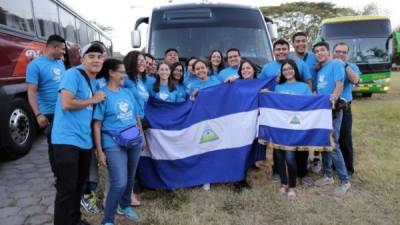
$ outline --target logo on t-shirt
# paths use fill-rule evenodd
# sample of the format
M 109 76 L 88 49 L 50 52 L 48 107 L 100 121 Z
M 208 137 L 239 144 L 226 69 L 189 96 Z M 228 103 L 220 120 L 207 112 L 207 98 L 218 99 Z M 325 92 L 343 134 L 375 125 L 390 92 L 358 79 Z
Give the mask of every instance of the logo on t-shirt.
M 61 80 L 61 74 L 62 72 L 60 68 L 55 67 L 52 69 L 53 75 L 53 80 L 57 82 L 60 82 Z
M 317 84 L 318 89 L 322 89 L 326 87 L 328 83 L 326 79 L 325 78 L 325 74 L 320 74 L 319 78 L 318 79 L 318 86 Z
M 120 120 L 126 120 L 131 119 L 133 115 L 132 111 L 129 106 L 129 103 L 123 99 L 122 99 L 118 101 L 117 101 L 116 105 L 117 111 L 117 118 Z
M 169 95 L 170 94 L 166 93 L 160 92 L 159 95 L 160 99 L 164 101 L 166 101 L 168 99 Z

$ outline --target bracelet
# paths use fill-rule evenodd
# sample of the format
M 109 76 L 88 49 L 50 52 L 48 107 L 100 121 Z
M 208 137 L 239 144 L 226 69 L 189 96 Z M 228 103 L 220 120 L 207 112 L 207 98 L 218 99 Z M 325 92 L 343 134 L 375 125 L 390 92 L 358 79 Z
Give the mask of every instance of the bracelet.
M 43 114 L 39 112 L 40 113 L 38 113 L 34 116 L 37 117 Z

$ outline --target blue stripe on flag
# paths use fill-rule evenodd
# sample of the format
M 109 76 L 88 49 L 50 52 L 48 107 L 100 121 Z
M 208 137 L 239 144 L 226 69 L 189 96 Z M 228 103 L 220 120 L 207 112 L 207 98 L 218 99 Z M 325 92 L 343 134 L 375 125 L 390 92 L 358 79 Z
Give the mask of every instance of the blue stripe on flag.
M 242 180 L 245 177 L 246 171 L 255 161 L 260 159 L 260 151 L 266 151 L 262 149 L 254 149 L 251 145 L 238 148 L 219 150 L 177 160 L 154 160 L 148 157 L 141 157 L 139 165 L 139 174 L 142 185 L 147 188 L 162 189 L 173 189 L 191 187 L 208 183 L 214 183 L 233 182 Z
M 313 147 L 311 146 L 322 147 L 331 147 L 330 138 L 330 130 L 326 129 L 320 129 L 300 130 L 296 130 L 277 128 L 267 126 L 259 125 L 259 138 L 263 140 L 273 142 L 271 143 L 275 144 L 294 147 L 299 146 L 308 146 Z
M 331 104 L 329 100 L 330 96 L 326 95 L 317 96 L 295 95 L 282 94 L 269 92 L 260 94 L 260 107 L 273 108 L 281 110 L 296 111 L 308 111 L 318 109 L 331 109 Z
M 145 115 L 149 123 L 151 128 L 167 130 L 180 130 L 202 121 L 212 119 L 231 114 L 242 112 L 250 111 L 258 108 L 258 95 L 260 90 L 265 87 L 270 88 L 275 85 L 274 77 L 269 79 L 239 80 L 232 83 L 227 83 L 203 89 L 199 91 L 199 94 L 194 102 L 188 101 L 181 103 L 173 103 L 163 102 L 153 98 L 150 98 L 145 109 Z

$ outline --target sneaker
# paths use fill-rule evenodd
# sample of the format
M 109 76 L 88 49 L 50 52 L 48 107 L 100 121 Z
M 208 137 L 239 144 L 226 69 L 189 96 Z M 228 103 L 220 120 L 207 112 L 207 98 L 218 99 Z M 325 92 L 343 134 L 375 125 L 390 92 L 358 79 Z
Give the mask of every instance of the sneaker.
M 314 182 L 315 185 L 319 187 L 320 187 L 333 184 L 334 183 L 334 179 L 331 177 L 329 177 L 325 176 L 321 178 Z
M 346 182 L 348 183 L 344 183 L 339 186 L 340 187 L 335 188 L 334 193 L 337 196 L 342 196 L 349 190 L 351 186 L 350 182 Z
M 279 194 L 282 195 L 286 195 L 287 191 L 287 186 L 286 185 L 282 185 L 279 189 Z
M 313 179 L 309 176 L 303 176 L 305 177 L 301 178 L 302 183 L 306 185 L 312 186 L 314 183 Z
M 311 169 L 313 173 L 317 174 L 321 172 L 322 168 L 322 164 L 321 160 L 314 160 L 314 161 L 311 167 L 312 167 Z
M 207 184 L 203 184 L 202 188 L 204 189 L 202 190 L 209 191 L 210 189 L 210 183 L 205 183 Z
M 97 206 L 97 198 L 95 192 L 92 191 L 91 195 L 88 197 L 82 196 L 82 197 L 80 202 L 82 207 L 89 213 L 96 214 L 100 212 L 100 210 Z
M 131 220 L 135 221 L 139 220 L 139 216 L 134 209 L 130 206 L 127 207 L 123 209 L 120 207 L 118 207 L 117 212 L 118 214 L 122 215 Z
M 272 175 L 272 180 L 274 181 L 278 181 L 276 182 L 280 181 L 280 177 L 279 174 L 275 173 Z
M 289 190 L 287 194 L 288 199 L 291 200 L 295 200 L 297 196 L 297 195 L 294 189 L 290 188 L 289 189 Z

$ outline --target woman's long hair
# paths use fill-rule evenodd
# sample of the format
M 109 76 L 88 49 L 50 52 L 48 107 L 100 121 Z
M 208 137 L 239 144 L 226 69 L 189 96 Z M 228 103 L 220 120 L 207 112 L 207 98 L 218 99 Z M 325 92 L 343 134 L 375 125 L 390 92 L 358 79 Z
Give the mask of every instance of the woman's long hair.
M 294 69 L 295 73 L 295 80 L 298 81 L 303 82 L 300 77 L 299 71 L 297 65 L 293 60 L 290 59 L 282 63 L 281 68 L 281 70 L 279 84 L 282 84 L 286 82 L 288 80 L 284 77 L 283 72 L 283 67 L 287 64 L 288 64 Z
M 170 67 L 171 72 L 170 77 L 179 84 L 183 84 L 184 78 L 183 69 L 184 71 L 184 67 L 180 62 L 177 62 L 173 63 Z M 183 67 L 182 68 L 182 76 L 179 81 L 175 80 L 174 76 L 173 78 L 173 74 L 174 70 L 179 66 Z
M 137 68 L 138 64 L 138 59 L 139 55 L 143 55 L 141 52 L 137 51 L 130 51 L 123 59 L 123 63 L 125 67 L 127 74 L 130 79 L 136 83 L 138 80 L 138 75 L 142 75 L 141 76 L 144 83 L 146 80 L 145 72 L 140 73 Z
M 106 81 L 109 81 L 110 75 L 110 70 L 113 71 L 117 71 L 120 66 L 124 64 L 123 63 L 121 60 L 113 58 L 107 58 L 103 63 L 102 67 L 100 71 L 96 76 L 96 79 L 102 78 L 104 77 Z
M 220 50 L 216 49 L 215 49 L 213 50 L 212 50 L 208 58 L 208 59 L 210 63 L 210 69 L 213 69 L 212 62 L 211 64 L 211 59 L 212 55 L 216 52 L 219 53 L 220 57 L 221 57 L 221 61 L 217 68 L 217 72 L 218 74 L 221 70 L 225 69 L 224 60 L 223 54 Z
M 258 75 L 259 71 L 256 65 L 251 61 L 247 59 L 242 59 L 239 67 L 238 74 L 240 78 L 240 79 L 244 79 L 242 75 L 242 65 L 245 63 L 249 63 L 252 68 L 253 68 L 254 72 L 254 78 L 257 78 L 257 73 Z
M 163 65 L 163 64 L 169 67 L 165 62 L 163 62 L 158 65 L 157 70 L 156 80 L 153 86 L 153 91 L 157 93 L 160 91 L 161 81 L 159 74 L 159 72 L 158 72 L 161 65 Z M 175 82 L 172 79 L 171 72 L 170 75 L 168 79 L 168 88 L 170 92 L 174 91 L 176 88 Z

